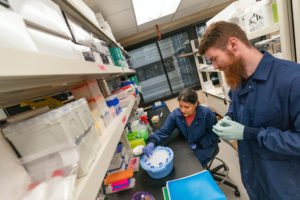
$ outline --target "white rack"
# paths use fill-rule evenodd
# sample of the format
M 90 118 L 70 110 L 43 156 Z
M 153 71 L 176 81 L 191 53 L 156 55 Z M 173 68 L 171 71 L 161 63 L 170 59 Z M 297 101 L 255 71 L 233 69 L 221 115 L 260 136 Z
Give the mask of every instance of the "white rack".
M 73 87 L 90 79 L 97 79 L 102 81 L 106 79 L 124 75 L 134 74 L 136 70 L 108 65 L 95 63 L 61 57 L 14 49 L 0 47 L 1 60 L 0 71 L 0 119 L 6 118 L 2 108 L 20 103 L 25 100 L 41 97 L 47 95 L 52 95 L 61 92 L 70 91 Z M 117 118 L 116 117 L 104 131 L 101 140 L 101 146 L 89 173 L 84 177 L 77 180 L 75 191 L 75 199 L 95 199 L 111 160 L 115 149 L 119 141 L 131 112 L 136 102 L 134 97 L 130 95 L 130 103 Z M 81 25 L 100 38 L 106 41 L 111 45 L 121 47 L 109 37 L 99 28 L 84 15 L 68 0 L 53 0 L 69 15 L 76 19 Z M 4 162 L 7 159 L 18 159 L 11 147 L 4 138 L 0 134 L 0 143 L 5 143 L 1 147 L 0 160 Z M 7 185 L 21 182 L 23 177 L 13 177 L 8 181 Z M 18 163 L 19 170 L 25 171 L 20 163 Z M 27 23 L 27 25 L 36 26 L 36 25 Z M 2 153 L 7 151 L 11 154 Z M 121 48 L 124 54 L 127 53 Z M 13 169 L 9 171 L 13 174 Z M 4 170 L 0 170 L 1 174 Z M 15 192 L 20 194 L 20 191 Z
M 279 31 L 279 24 L 277 23 L 271 26 L 266 27 L 258 30 L 252 33 L 249 33 L 247 36 L 249 40 L 255 39 L 255 38 L 269 34 L 274 32 Z
M 98 152 L 95 160 L 88 175 L 78 180 L 76 185 L 75 198 L 77 200 L 95 199 L 101 185 L 106 172 L 108 168 L 114 152 L 116 146 L 122 135 L 124 128 L 136 101 L 132 95 L 129 106 L 125 108 L 121 114 L 116 118 L 110 124 L 103 132 L 102 138 L 106 138 L 102 143 L 101 149 Z
M 113 76 L 131 74 L 135 73 L 135 70 L 90 62 L 53 56 L 13 49 L 4 48 L 0 48 L 1 59 L 0 72 L 0 104 L 2 107 L 10 104 L 18 103 L 22 100 L 54 93 L 60 92 L 71 88 L 82 81 L 89 79 L 104 79 Z

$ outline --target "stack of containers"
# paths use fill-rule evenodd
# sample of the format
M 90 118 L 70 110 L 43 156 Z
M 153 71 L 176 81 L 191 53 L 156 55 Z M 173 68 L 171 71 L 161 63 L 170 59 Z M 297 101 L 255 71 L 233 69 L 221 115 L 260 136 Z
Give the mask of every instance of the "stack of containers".
M 106 42 L 96 38 L 94 38 L 94 44 L 97 50 L 99 51 L 101 58 L 103 64 L 108 64 L 112 65 L 113 63 L 109 50 L 109 49 Z
M 82 98 L 78 100 L 67 105 L 73 110 L 73 112 L 74 118 L 81 123 L 81 127 L 85 128 L 84 129 L 84 134 L 76 140 L 76 142 L 78 149 L 80 153 L 80 166 L 81 166 L 78 171 L 78 176 L 80 177 L 85 176 L 88 172 L 95 158 L 95 156 L 100 146 L 100 133 L 102 133 L 98 131 L 97 126 L 94 120 L 88 105 L 85 99 Z
M 0 46 L 2 47 L 11 48 L 29 51 L 33 52 L 37 52 L 37 49 L 32 39 L 29 34 L 25 24 L 21 16 L 9 10 L 0 10 L 0 30 L 1 34 L 0 41 Z
M 113 118 L 108 107 L 107 106 L 102 93 L 101 93 L 100 89 L 96 80 L 90 80 L 85 83 L 85 84 L 71 90 L 73 95 L 76 99 L 83 98 L 87 99 L 89 107 L 94 117 L 97 129 L 101 132 L 104 130 L 105 126 L 108 126 L 113 119 Z
M 129 105 L 130 101 L 130 99 L 127 92 L 123 90 L 119 89 L 118 90 L 114 90 L 112 93 L 118 98 L 119 102 L 121 108 L 127 107 Z
M 120 88 L 121 89 L 126 91 L 130 94 L 134 94 L 132 95 L 137 96 L 139 92 L 139 91 L 134 82 L 129 80 L 128 80 L 121 82 L 119 86 Z
M 263 1 L 256 2 L 252 5 L 248 7 L 247 8 L 240 19 L 240 22 L 245 29 L 248 35 L 249 34 L 263 28 L 266 28 L 271 26 L 278 22 L 277 4 L 271 0 L 261 0 Z
M 79 155 L 75 145 L 63 145 L 62 146 L 55 148 L 29 156 L 21 159 L 23 165 L 27 171 L 30 178 L 29 183 L 27 190 L 23 196 L 22 200 L 33 200 L 37 199 L 41 200 L 43 199 L 52 200 L 56 199 L 65 200 L 73 199 L 73 194 L 78 166 Z
M 105 20 L 100 12 L 99 12 L 95 14 L 96 18 L 101 30 L 109 37 L 115 42 L 116 42 L 116 40 L 113 34 L 110 26 L 108 22 Z
M 10 2 L 11 8 L 21 16 L 28 22 L 35 25 L 38 29 L 31 27 L 26 27 L 36 47 L 38 52 L 45 54 L 76 59 L 80 59 L 80 53 L 73 47 L 73 43 L 70 40 L 72 37 L 63 16 L 59 6 L 50 0 L 36 1 L 38 0 L 28 0 L 24 1 L 20 0 L 11 0 Z M 21 37 L 19 36 L 11 40 L 15 43 L 19 43 L 15 41 L 15 40 Z M 20 34 L 22 35 L 25 33 Z M 44 14 L 47 13 L 47 15 Z
M 111 111 L 112 113 L 115 112 L 117 116 L 118 115 L 122 112 L 122 109 L 120 105 L 119 100 L 115 95 L 111 95 L 113 96 L 108 96 L 110 97 L 106 98 L 106 102 L 107 106 L 111 108 Z
M 116 66 L 124 67 L 128 66 L 125 64 L 126 62 L 122 53 L 119 47 L 110 47 L 109 50 L 112 57 L 113 61 Z
M 99 137 L 94 127 L 93 118 L 87 104 L 86 99 L 81 99 L 46 113 L 21 121 L 7 125 L 3 130 L 5 135 L 12 143 L 22 157 L 31 155 L 65 144 L 77 144 L 77 147 L 80 154 L 79 171 L 78 177 L 81 177 L 87 174 L 94 159 L 96 153 L 100 146 L 100 142 Z
M 76 10 L 81 11 L 79 12 L 83 15 L 91 22 L 96 26 L 99 27 L 99 23 L 98 25 L 97 20 L 95 14 L 92 10 L 84 1 L 80 0 L 68 0 L 70 4 L 76 8 Z
M 124 160 L 125 156 L 125 149 L 123 144 L 121 143 L 119 143 L 115 151 L 111 162 L 107 172 L 109 173 L 124 169 L 126 164 Z
M 104 185 L 106 185 L 106 193 L 112 193 L 127 189 L 134 187 L 135 183 L 135 179 L 133 177 L 133 172 L 134 172 L 132 168 L 128 168 L 128 169 L 120 171 L 107 175 L 104 181 Z

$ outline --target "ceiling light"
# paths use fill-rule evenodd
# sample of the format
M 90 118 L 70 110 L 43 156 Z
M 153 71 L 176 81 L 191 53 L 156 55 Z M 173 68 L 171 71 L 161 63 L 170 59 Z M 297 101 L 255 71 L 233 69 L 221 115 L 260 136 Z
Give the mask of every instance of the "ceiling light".
M 137 26 L 145 23 L 165 16 L 171 14 L 175 12 L 181 0 L 132 0 L 134 8 L 136 18 L 137 22 Z

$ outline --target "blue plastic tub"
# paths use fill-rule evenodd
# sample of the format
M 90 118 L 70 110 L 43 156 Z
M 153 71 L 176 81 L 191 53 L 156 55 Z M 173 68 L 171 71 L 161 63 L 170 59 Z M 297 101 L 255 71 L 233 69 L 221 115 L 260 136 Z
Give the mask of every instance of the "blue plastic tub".
M 159 179 L 164 177 L 170 174 L 173 168 L 173 159 L 174 155 L 172 150 L 170 149 L 171 148 L 158 146 L 153 152 L 152 156 L 148 158 L 146 155 L 142 156 L 141 162 L 141 166 L 149 175 L 151 177 L 155 179 Z

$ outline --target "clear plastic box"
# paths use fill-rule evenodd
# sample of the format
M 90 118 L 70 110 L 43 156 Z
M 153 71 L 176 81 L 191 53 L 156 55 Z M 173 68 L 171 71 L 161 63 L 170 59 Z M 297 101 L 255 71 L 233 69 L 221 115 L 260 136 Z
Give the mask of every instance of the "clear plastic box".
M 87 130 L 93 123 L 94 122 L 93 117 L 90 110 L 87 102 L 86 99 L 82 98 L 78 100 L 70 103 L 68 104 L 71 108 L 75 118 L 77 118 L 80 122 L 84 129 L 85 130 Z
M 19 152 L 21 156 L 26 156 L 43 151 L 49 148 L 62 144 L 67 143 L 74 144 L 79 137 L 90 127 L 93 122 L 93 118 L 85 100 L 83 99 L 77 101 L 46 113 L 34 117 L 26 120 L 11 124 L 10 124 L 3 129 L 4 134 L 13 144 Z
M 74 187 L 75 182 L 76 178 L 78 163 L 79 156 L 77 151 L 75 145 L 64 144 L 62 145 L 45 151 L 40 153 L 25 157 L 21 160 L 30 177 L 31 181 L 27 188 L 22 200 L 37 200 L 35 199 L 44 200 L 58 200 L 56 199 L 64 200 L 68 200 L 73 199 Z
M 94 123 L 83 136 L 80 140 L 77 146 L 80 156 L 79 165 L 78 176 L 79 178 L 85 176 L 89 171 L 98 151 L 101 146 L 101 143 L 99 135 L 98 136 Z

